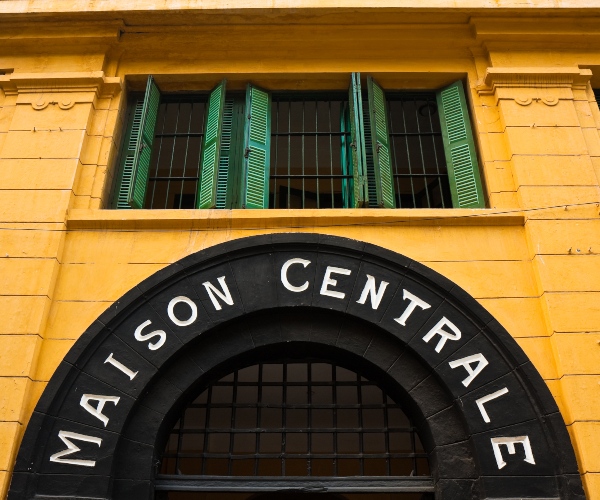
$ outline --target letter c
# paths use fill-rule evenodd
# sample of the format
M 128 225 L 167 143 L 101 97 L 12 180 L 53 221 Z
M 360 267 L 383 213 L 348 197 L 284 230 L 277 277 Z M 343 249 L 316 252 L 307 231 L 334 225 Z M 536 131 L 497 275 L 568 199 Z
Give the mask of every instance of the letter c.
M 306 290 L 309 286 L 309 282 L 307 281 L 300 286 L 294 286 L 288 281 L 287 276 L 287 272 L 289 267 L 294 264 L 302 264 L 305 269 L 312 262 L 301 258 L 292 258 L 284 263 L 281 269 L 281 281 L 285 288 L 293 292 L 301 292 Z

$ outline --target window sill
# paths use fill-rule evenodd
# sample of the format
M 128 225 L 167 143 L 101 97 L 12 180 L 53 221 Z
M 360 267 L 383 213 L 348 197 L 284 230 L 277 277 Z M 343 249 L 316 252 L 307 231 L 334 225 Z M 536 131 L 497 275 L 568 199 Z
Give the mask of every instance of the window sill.
M 84 230 L 88 229 L 115 230 L 150 229 L 171 230 L 175 229 L 188 230 L 214 230 L 235 228 L 244 229 L 264 229 L 370 225 L 407 226 L 522 226 L 525 222 L 524 212 L 501 211 L 497 209 L 316 209 L 222 210 L 119 210 L 73 209 L 68 212 L 67 223 L 67 230 Z

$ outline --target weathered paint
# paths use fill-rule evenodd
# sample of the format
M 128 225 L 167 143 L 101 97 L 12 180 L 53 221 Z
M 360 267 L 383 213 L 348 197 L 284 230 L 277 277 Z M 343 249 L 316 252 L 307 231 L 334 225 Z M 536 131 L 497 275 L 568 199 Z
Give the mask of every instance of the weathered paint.
M 529 2 L 479 0 L 375 1 L 365 10 L 363 1 L 248 1 L 229 4 L 218 1 L 162 2 L 147 0 L 123 3 L 61 0 L 29 2 L 9 0 L 0 3 L 0 312 L 0 497 L 5 496 L 22 432 L 45 385 L 72 343 L 113 301 L 147 276 L 192 252 L 241 237 L 272 232 L 316 232 L 358 239 L 403 253 L 450 278 L 479 300 L 513 335 L 546 380 L 568 425 L 589 499 L 600 499 L 600 385 L 600 308 L 599 212 L 600 190 L 600 114 L 591 89 L 600 86 L 600 2 L 538 0 Z M 207 90 L 226 77 L 229 88 L 242 90 L 248 81 L 268 89 L 347 89 L 351 71 L 373 76 L 385 88 L 438 88 L 465 77 L 489 208 L 480 211 L 445 210 L 209 211 L 103 211 L 108 201 L 123 127 L 126 89 L 141 89 L 151 73 L 163 90 Z

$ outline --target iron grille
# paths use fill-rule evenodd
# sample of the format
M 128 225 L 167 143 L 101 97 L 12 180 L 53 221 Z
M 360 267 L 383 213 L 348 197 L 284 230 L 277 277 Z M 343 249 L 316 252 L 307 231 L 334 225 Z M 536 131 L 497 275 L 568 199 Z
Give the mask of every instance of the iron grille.
M 351 206 L 353 178 L 350 165 L 346 94 L 289 93 L 272 95 L 270 192 L 269 208 L 342 208 Z M 444 208 L 452 206 L 448 175 L 435 93 L 387 93 L 392 166 L 397 208 Z M 199 167 L 204 131 L 207 95 L 164 95 L 159 107 L 145 208 L 195 208 L 199 177 Z M 375 201 L 374 172 L 369 148 L 371 142 L 368 118 L 366 122 L 367 166 L 371 199 Z M 365 100 L 365 111 L 368 115 L 368 104 Z
M 186 407 L 170 435 L 164 451 L 160 473 L 166 475 L 273 477 L 281 476 L 322 477 L 371 477 L 430 476 L 428 460 L 415 428 L 399 404 L 392 400 L 381 387 L 354 372 L 330 363 L 285 361 L 274 363 L 261 363 L 237 370 L 206 387 L 194 401 Z
M 188 95 L 182 96 L 164 95 L 159 107 L 149 174 L 149 180 L 145 203 L 145 208 L 153 209 L 188 208 L 196 208 L 196 199 L 198 187 L 201 149 L 204 135 L 205 115 L 207 104 L 207 97 L 203 95 Z
M 349 157 L 343 154 L 342 149 L 347 147 L 344 138 L 350 137 L 345 124 L 345 110 L 348 104 L 348 95 L 336 93 L 327 95 L 304 93 L 294 94 L 274 94 L 272 98 L 271 137 L 270 208 L 343 208 L 348 205 L 352 188 L 352 177 L 348 167 L 342 159 Z
M 392 165 L 397 208 L 451 208 L 452 204 L 445 156 L 435 93 L 420 92 L 416 93 L 396 93 L 386 92 L 389 119 Z

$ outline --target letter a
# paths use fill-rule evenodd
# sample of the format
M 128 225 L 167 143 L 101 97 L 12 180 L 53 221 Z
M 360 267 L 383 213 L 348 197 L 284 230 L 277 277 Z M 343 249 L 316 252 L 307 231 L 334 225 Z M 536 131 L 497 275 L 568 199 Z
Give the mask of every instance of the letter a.
M 105 427 L 106 427 L 109 421 L 108 417 L 101 412 L 108 401 L 117 405 L 121 397 L 111 396 L 107 396 L 88 394 L 83 394 L 79 404 L 88 412 L 95 417 L 102 421 Z M 96 408 L 95 408 L 88 403 L 89 400 L 94 400 L 99 402 Z
M 468 373 L 470 375 L 462 381 L 463 384 L 466 388 L 475 378 L 489 363 L 485 357 L 481 353 L 477 353 L 477 354 L 465 357 L 458 360 L 452 361 L 449 364 L 452 369 L 454 369 L 459 366 L 463 366 Z M 477 363 L 475 369 L 471 368 L 471 363 Z

